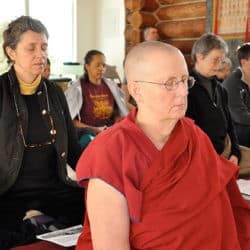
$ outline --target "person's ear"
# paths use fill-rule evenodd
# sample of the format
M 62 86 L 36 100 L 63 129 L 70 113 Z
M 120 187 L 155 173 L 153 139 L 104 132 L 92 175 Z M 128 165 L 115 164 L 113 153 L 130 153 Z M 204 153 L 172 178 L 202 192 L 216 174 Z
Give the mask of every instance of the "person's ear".
M 204 56 L 200 53 L 196 53 L 196 61 L 199 62 L 204 59 Z
M 127 85 L 129 94 L 138 102 L 140 98 L 141 95 L 140 90 L 140 83 L 139 83 L 132 81 L 128 81 Z
M 89 72 L 89 68 L 90 68 L 89 64 L 85 63 L 87 64 L 84 64 L 84 68 L 85 68 L 87 72 Z
M 246 65 L 248 68 L 247 62 L 249 61 L 246 59 L 241 59 L 240 62 L 243 69 Z
M 15 49 L 14 51 L 11 47 L 7 46 L 5 49 L 5 50 L 7 54 L 11 60 L 12 61 L 14 62 L 16 57 L 16 54 Z

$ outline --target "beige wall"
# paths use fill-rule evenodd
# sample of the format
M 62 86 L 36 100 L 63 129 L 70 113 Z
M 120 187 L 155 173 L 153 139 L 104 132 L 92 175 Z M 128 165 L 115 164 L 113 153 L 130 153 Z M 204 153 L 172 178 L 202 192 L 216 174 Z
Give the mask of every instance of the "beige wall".
M 106 57 L 107 63 L 112 65 L 116 65 L 119 74 L 122 79 L 123 75 L 123 69 L 122 65 L 124 57 L 124 45 L 125 47 L 124 38 L 125 19 L 124 0 L 77 0 L 76 19 L 77 24 L 76 37 L 76 57 L 77 61 L 82 62 L 83 57 L 86 52 L 91 49 L 96 49 L 100 50 L 104 53 Z

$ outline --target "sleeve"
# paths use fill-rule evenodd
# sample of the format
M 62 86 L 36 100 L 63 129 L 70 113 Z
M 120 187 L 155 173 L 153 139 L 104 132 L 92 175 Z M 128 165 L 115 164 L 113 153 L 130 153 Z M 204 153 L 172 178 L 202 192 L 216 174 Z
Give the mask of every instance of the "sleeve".
M 242 85 L 241 80 L 235 77 L 228 77 L 223 83 L 224 88 L 227 90 L 228 98 L 228 104 L 234 120 L 237 123 L 245 125 L 249 125 L 250 123 L 250 114 L 249 109 L 247 105 L 247 100 L 250 100 L 249 90 L 244 88 Z
M 58 96 L 64 112 L 64 117 L 66 124 L 67 128 L 68 140 L 68 157 L 67 161 L 72 168 L 75 169 L 76 164 L 81 154 L 82 149 L 78 141 L 76 131 L 74 126 L 73 125 L 66 99 L 64 94 L 60 87 L 56 86 L 55 86 L 57 89 Z
M 241 156 L 238 143 L 238 139 L 236 133 L 233 120 L 232 119 L 230 111 L 228 105 L 228 98 L 227 93 L 225 89 L 223 89 L 222 95 L 223 95 L 224 110 L 225 109 L 227 115 L 228 127 L 228 133 L 231 140 L 232 147 L 231 151 L 231 155 L 235 155 L 240 161 Z
M 82 106 L 83 102 L 81 85 L 80 84 L 80 80 L 75 81 L 77 82 L 73 82 L 65 92 L 65 95 L 68 106 L 69 111 L 72 118 L 73 119 L 78 115 Z
M 113 152 L 110 145 L 108 146 L 109 150 L 107 150 L 107 147 L 96 142 L 97 137 L 93 142 L 90 143 L 81 156 L 77 165 L 76 171 L 77 175 L 77 180 L 81 186 L 87 186 L 87 181 L 91 178 L 99 178 L 112 186 L 120 192 L 124 194 L 124 189 L 122 183 L 122 169 L 117 166 L 120 166 L 119 159 L 120 158 L 117 154 Z
M 124 140 L 119 137 L 115 136 L 111 138 L 103 137 L 103 133 L 108 132 L 109 129 L 100 134 L 90 143 L 81 156 L 78 162 L 76 170 L 77 178 L 79 185 L 87 188 L 88 180 L 92 178 L 98 178 L 107 183 L 123 195 L 126 199 L 131 220 L 138 221 L 141 215 L 142 193 L 140 190 L 140 181 L 141 179 L 138 168 L 146 164 L 141 154 L 133 154 L 136 150 L 133 145 L 130 144 L 132 149 L 126 150 L 123 143 Z M 108 143 L 104 143 L 105 140 L 109 140 Z

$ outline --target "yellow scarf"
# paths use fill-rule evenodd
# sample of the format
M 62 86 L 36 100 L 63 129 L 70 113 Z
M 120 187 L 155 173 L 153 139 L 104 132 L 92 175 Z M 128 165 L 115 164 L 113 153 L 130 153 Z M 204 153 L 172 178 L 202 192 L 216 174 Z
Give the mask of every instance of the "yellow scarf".
M 24 81 L 19 78 L 18 78 L 21 94 L 26 95 L 31 95 L 35 93 L 39 84 L 40 84 L 41 79 L 41 75 L 38 75 L 36 79 L 30 84 L 25 83 Z

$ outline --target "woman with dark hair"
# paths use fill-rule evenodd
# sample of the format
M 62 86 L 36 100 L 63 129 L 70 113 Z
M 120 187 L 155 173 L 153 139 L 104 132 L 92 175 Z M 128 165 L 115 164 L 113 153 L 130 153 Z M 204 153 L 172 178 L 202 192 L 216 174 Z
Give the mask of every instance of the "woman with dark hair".
M 113 125 L 117 118 L 126 115 L 128 112 L 125 102 L 124 92 L 118 87 L 116 83 L 111 80 L 103 78 L 103 75 L 105 71 L 105 57 L 103 53 L 97 50 L 89 50 L 84 58 L 84 76 L 66 90 L 65 94 L 67 98 L 74 125 L 79 129 L 94 135 L 97 134 L 107 127 Z
M 11 66 L 9 71 L 0 76 L 0 211 L 0 249 L 9 249 L 13 246 L 27 243 L 35 240 L 36 234 L 62 227 L 75 225 L 82 222 L 84 207 L 82 200 L 83 191 L 76 183 L 68 177 L 66 165 L 67 163 L 74 168 L 81 152 L 69 112 L 65 97 L 61 89 L 41 76 L 47 60 L 48 34 L 47 30 L 41 22 L 28 16 L 21 16 L 10 23 L 3 33 L 3 49 Z

